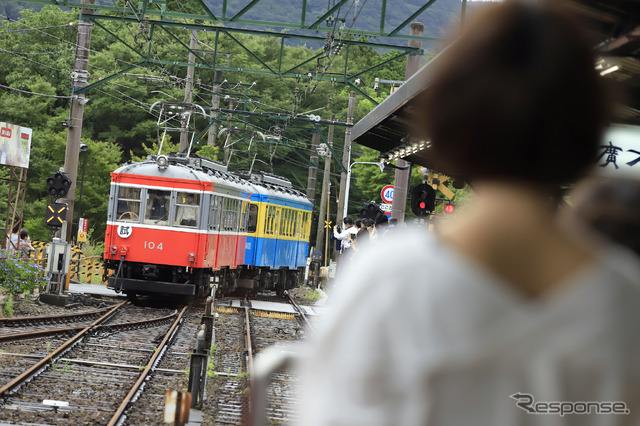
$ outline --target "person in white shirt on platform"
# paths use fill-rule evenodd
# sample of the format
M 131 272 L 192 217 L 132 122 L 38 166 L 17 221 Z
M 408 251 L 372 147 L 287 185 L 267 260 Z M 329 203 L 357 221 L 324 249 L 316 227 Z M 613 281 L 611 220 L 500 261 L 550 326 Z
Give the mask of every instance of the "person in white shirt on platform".
M 343 222 L 344 228 L 342 232 L 338 232 L 337 226 L 334 226 L 333 232 L 334 238 L 341 241 L 341 263 L 347 263 L 351 261 L 352 251 L 350 235 L 354 235 L 358 233 L 359 229 L 354 226 L 353 220 L 349 217 L 344 217 Z M 340 268 L 342 269 L 342 265 Z
M 463 426 L 566 425 L 595 426 L 640 425 L 640 267 L 637 257 L 619 246 L 596 242 L 558 218 L 559 188 L 578 180 L 595 163 L 608 113 L 603 84 L 594 67 L 591 42 L 574 16 L 553 2 L 504 1 L 479 12 L 458 39 L 439 55 L 430 71 L 428 90 L 411 104 L 415 122 L 426 127 L 413 130 L 413 137 L 431 142 L 428 155 L 436 171 L 471 182 L 476 194 L 456 213 L 457 217 L 430 233 L 423 228 L 396 231 L 380 248 L 361 252 L 351 268 L 338 279 L 331 313 L 310 343 L 307 357 L 299 363 L 301 404 L 296 424 L 308 426 L 342 425 Z

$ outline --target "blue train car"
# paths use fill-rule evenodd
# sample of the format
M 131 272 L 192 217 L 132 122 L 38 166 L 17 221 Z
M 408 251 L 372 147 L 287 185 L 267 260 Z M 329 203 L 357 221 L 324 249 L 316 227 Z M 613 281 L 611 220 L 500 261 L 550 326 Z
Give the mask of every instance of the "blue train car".
M 271 288 L 281 290 L 292 287 L 300 281 L 302 269 L 305 265 L 309 247 L 309 237 L 311 221 L 312 205 L 302 193 L 293 189 L 288 181 L 270 175 L 254 174 L 249 177 L 254 184 L 254 192 L 250 195 L 249 216 L 244 256 L 246 265 L 239 278 L 239 286 L 249 288 Z

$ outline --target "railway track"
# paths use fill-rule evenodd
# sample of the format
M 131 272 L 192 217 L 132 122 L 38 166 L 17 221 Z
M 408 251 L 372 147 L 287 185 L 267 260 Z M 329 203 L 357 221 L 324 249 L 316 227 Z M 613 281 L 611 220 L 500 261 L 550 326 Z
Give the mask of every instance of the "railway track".
M 215 325 L 216 349 L 213 356 L 214 373 L 209 388 L 209 402 L 215 410 L 213 422 L 216 425 L 239 425 L 248 423 L 248 397 L 251 384 L 253 356 L 271 345 L 299 341 L 312 327 L 304 314 L 292 299 L 288 302 L 294 305 L 295 314 L 279 313 L 254 310 L 246 300 L 243 308 L 229 308 L 221 304 L 216 307 L 217 317 Z M 267 421 L 274 424 L 282 424 L 295 419 L 296 391 L 297 376 L 289 372 L 282 372 L 274 375 L 267 391 L 268 396 Z
M 21 319 L 2 329 L 12 333 L 0 334 L 0 423 L 51 425 L 64 424 L 129 424 L 162 425 L 165 390 L 185 390 L 187 386 L 190 354 L 194 347 L 196 335 L 201 326 L 202 307 L 185 307 L 179 312 L 175 310 L 140 308 L 123 303 L 116 306 L 89 312 L 84 316 L 66 315 L 61 319 L 48 317 Z M 294 313 L 284 314 L 253 309 L 250 302 L 246 301 L 241 309 L 233 309 L 217 306 L 215 325 L 215 341 L 207 370 L 209 379 L 204 407 L 215 408 L 212 423 L 218 425 L 245 424 L 247 420 L 249 390 L 251 386 L 253 356 L 272 344 L 297 341 L 312 327 L 299 307 L 294 307 Z M 296 376 L 286 372 L 275 374 L 268 390 L 269 407 L 266 414 L 271 423 L 285 423 L 295 418 L 293 408 L 296 401 Z M 45 329 L 41 328 L 60 323 L 67 326 Z M 89 324 L 75 325 L 91 320 Z
M 3 408 L 0 412 L 0 421 L 21 424 L 99 424 L 112 425 L 122 421 L 131 413 L 150 411 L 145 407 L 158 405 L 156 400 L 149 403 L 135 401 L 145 384 L 153 383 L 160 370 L 173 370 L 168 373 L 179 377 L 180 368 L 159 368 L 162 357 L 175 358 L 175 366 L 182 365 L 183 371 L 188 363 L 188 351 L 182 352 L 190 344 L 186 341 L 193 336 L 192 330 L 179 331 L 185 318 L 190 317 L 191 329 L 198 316 L 195 310 L 187 314 L 187 306 L 178 311 L 131 307 L 123 303 L 111 309 L 102 317 L 78 331 L 77 326 L 68 327 L 74 336 L 65 341 L 57 331 L 47 346 L 44 338 L 0 344 L 0 397 Z M 155 421 L 146 421 L 140 424 L 161 424 L 161 414 L 154 413 Z M 13 352 L 19 345 L 23 345 L 22 351 Z M 153 381 L 148 375 L 154 372 Z M 182 355 L 183 362 L 176 361 Z

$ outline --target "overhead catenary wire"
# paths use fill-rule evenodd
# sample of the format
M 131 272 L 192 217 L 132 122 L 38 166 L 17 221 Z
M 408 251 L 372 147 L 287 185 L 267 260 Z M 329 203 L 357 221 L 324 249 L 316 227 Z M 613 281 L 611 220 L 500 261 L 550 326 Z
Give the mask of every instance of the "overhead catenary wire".
M 65 96 L 51 95 L 39 93 L 34 92 L 20 89 L 14 88 L 0 84 L 0 87 L 6 89 L 15 91 L 27 94 L 40 96 L 42 97 L 46 97 L 64 99 L 70 99 L 73 97 L 71 96 Z

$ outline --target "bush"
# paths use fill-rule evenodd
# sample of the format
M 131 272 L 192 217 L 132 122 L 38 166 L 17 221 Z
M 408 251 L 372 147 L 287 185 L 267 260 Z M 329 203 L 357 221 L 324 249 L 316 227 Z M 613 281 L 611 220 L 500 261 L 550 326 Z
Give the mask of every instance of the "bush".
M 44 285 L 46 282 L 44 269 L 34 263 L 28 259 L 22 259 L 17 257 L 13 254 L 9 254 L 8 258 L 0 259 L 0 286 L 6 291 L 13 295 L 17 295 L 22 293 L 31 294 L 40 285 Z

